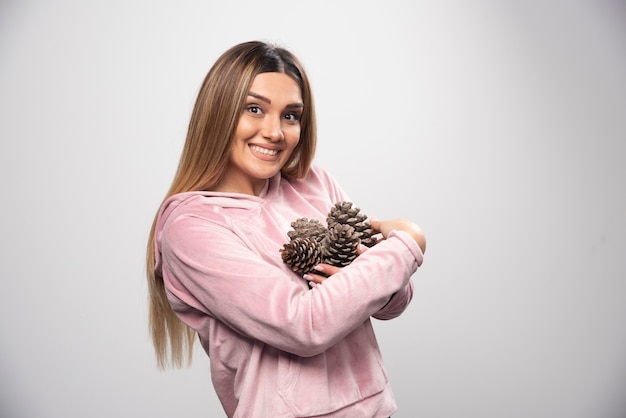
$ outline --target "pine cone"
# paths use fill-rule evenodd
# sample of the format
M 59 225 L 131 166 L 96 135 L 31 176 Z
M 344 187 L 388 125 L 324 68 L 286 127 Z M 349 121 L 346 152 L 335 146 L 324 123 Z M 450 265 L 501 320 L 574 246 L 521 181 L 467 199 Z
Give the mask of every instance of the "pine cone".
M 328 229 L 328 233 L 322 242 L 323 256 L 323 262 L 337 267 L 344 267 L 350 264 L 358 255 L 357 249 L 359 241 L 359 235 L 352 226 L 336 223 L 334 226 Z
M 287 264 L 294 272 L 301 274 L 305 274 L 313 270 L 313 267 L 320 263 L 322 260 L 322 249 L 321 245 L 316 239 L 308 237 L 296 237 L 284 245 L 280 251 L 283 262 Z
M 288 232 L 289 238 L 293 240 L 298 237 L 307 237 L 314 238 L 316 241 L 321 242 L 327 232 L 327 228 L 319 221 L 314 219 L 300 218 L 295 221 L 291 223 L 293 230 Z
M 371 247 L 376 244 L 377 240 L 373 237 L 375 233 L 370 224 L 367 220 L 367 216 L 361 213 L 359 207 L 353 207 L 353 203 L 344 201 L 345 202 L 337 202 L 331 209 L 327 217 L 328 229 L 332 228 L 336 223 L 353 226 L 360 239 L 362 244 L 368 247 Z

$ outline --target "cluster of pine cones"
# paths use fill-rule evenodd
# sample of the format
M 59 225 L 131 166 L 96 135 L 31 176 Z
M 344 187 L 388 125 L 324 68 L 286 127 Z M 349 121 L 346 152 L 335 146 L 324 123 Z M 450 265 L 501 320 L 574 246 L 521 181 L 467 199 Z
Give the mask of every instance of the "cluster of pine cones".
M 323 225 L 320 221 L 306 218 L 300 218 L 290 224 L 293 229 L 287 233 L 290 239 L 280 251 L 283 261 L 295 272 L 301 274 L 309 273 L 319 262 L 339 267 L 344 267 L 351 263 L 358 255 L 357 249 L 359 242 L 369 248 L 376 243 L 375 233 L 367 220 L 367 216 L 361 213 L 359 208 L 353 206 L 351 202 L 337 202 L 330 210 L 326 220 L 327 226 Z

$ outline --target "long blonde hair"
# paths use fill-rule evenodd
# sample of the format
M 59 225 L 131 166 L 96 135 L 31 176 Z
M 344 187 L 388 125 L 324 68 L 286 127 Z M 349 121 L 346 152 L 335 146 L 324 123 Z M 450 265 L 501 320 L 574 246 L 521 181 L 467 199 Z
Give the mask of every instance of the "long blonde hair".
M 210 190 L 222 180 L 229 160 L 229 150 L 249 88 L 258 73 L 279 72 L 291 76 L 300 86 L 304 107 L 300 122 L 301 131 L 300 140 L 289 159 L 281 171 L 284 176 L 294 178 L 303 178 L 309 170 L 316 149 L 316 125 L 312 94 L 308 78 L 299 60 L 285 49 L 259 41 L 240 43 L 221 55 L 205 77 L 196 100 L 189 123 L 187 135 L 173 182 L 163 201 L 177 193 L 200 190 Z M 147 276 L 149 296 L 149 324 L 158 366 L 163 369 L 170 365 L 181 368 L 185 361 L 191 363 L 195 332 L 176 316 L 167 299 L 162 275 L 155 271 L 155 233 L 158 211 L 152 224 L 147 247 Z

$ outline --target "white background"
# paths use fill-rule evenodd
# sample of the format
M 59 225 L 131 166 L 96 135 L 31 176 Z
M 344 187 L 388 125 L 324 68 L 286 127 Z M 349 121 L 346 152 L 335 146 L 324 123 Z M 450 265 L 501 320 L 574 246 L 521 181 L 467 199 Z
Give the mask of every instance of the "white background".
M 2 198 L 0 222 L 0 415 L 5 418 L 132 417 L 215 417 L 223 415 L 210 383 L 207 360 L 200 350 L 191 369 L 158 372 L 148 335 L 144 253 L 150 222 L 173 176 L 197 89 L 217 56 L 237 42 L 255 39 L 277 42 L 296 53 L 308 69 L 316 95 L 320 140 L 317 161 L 334 174 L 364 213 L 381 218 L 401 216 L 420 222 L 430 240 L 425 265 L 414 277 L 417 295 L 405 315 L 395 321 L 375 323 L 400 408 L 393 418 L 623 418 L 626 414 L 626 61 L 626 9 L 623 1 L 335 1 L 331 2 L 223 1 L 0 1 L 0 183 Z

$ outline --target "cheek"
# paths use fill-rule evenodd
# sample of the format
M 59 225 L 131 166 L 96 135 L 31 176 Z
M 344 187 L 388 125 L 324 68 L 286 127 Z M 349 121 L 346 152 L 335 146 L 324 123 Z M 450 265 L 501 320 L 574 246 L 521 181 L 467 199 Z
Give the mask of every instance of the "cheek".
M 294 147 L 299 143 L 301 131 L 302 130 L 298 127 L 293 127 L 293 129 L 292 129 L 287 132 L 285 132 L 285 138 L 289 143 L 290 147 Z
M 253 136 L 256 131 L 254 124 L 250 122 L 247 118 L 240 118 L 235 133 L 235 139 L 246 139 L 249 137 Z

